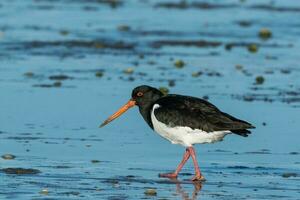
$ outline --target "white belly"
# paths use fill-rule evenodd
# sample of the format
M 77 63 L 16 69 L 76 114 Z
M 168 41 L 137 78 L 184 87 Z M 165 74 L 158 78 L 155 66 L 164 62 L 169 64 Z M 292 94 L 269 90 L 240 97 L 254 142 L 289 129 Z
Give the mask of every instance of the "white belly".
M 154 110 L 160 106 L 156 104 L 155 104 L 151 113 L 151 118 L 154 130 L 160 135 L 174 144 L 180 144 L 186 147 L 191 146 L 194 144 L 208 143 L 212 143 L 220 141 L 231 131 L 222 131 L 208 132 L 210 133 L 197 129 L 192 129 L 189 127 L 184 127 L 180 126 L 174 127 L 169 127 L 165 124 L 157 120 L 154 114 Z

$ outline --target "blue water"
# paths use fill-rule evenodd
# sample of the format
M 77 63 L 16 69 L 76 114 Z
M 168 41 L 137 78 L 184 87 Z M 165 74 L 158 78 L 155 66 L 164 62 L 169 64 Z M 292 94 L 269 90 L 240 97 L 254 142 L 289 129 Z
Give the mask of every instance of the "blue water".
M 183 9 L 157 7 L 157 3 L 166 1 L 125 1 L 113 9 L 110 4 L 104 4 L 94 1 L 41 0 L 37 1 L 3 0 L 0 4 L 1 23 L 0 28 L 0 89 L 1 93 L 0 110 L 0 155 L 9 153 L 17 157 L 13 160 L 0 159 L 0 195 L 0 199 L 207 199 L 300 199 L 300 150 L 299 143 L 300 69 L 299 65 L 300 3 L 296 1 L 247 1 L 205 1 L 217 6 L 208 10 L 190 7 Z M 127 101 L 133 88 L 141 84 L 168 87 L 170 92 L 200 97 L 206 96 L 222 110 L 252 123 L 257 127 L 249 138 L 244 138 L 234 135 L 227 136 L 223 142 L 196 146 L 199 164 L 208 182 L 193 185 L 188 179 L 192 177 L 193 169 L 192 162 L 188 162 L 178 180 L 172 181 L 158 178 L 158 173 L 172 171 L 177 165 L 184 151 L 183 147 L 170 144 L 153 132 L 143 120 L 136 108 L 132 109 L 120 118 L 102 129 L 98 128 L 100 123 Z M 7 175 L 1 169 L 15 167 L 39 169 L 42 173 L 35 175 Z M 183 42 L 190 41 L 194 43 L 199 40 L 221 43 L 214 47 L 185 46 Z M 262 27 L 272 30 L 273 37 L 265 41 L 256 36 Z M 164 45 L 156 49 L 152 44 L 163 41 L 177 41 L 182 45 L 172 46 Z M 249 53 L 245 44 L 258 43 L 258 53 Z M 156 188 L 157 196 L 153 197 L 144 195 L 146 188 Z M 50 75 L 68 75 L 68 80 L 50 80 Z M 177 69 L 173 63 L 180 58 L 187 64 L 181 69 Z M 266 81 L 261 85 L 255 85 L 255 78 L 262 75 Z M 231 43 L 237 44 L 228 52 L 224 47 Z M 123 73 L 127 68 L 133 68 L 133 74 Z M 240 26 L 239 21 L 249 22 L 249 26 Z M 200 77 L 193 77 L 192 73 L 202 71 Z M 61 87 L 52 87 L 55 81 L 61 82 Z M 94 76 L 97 71 L 104 72 L 102 77 Z M 288 178 L 283 177 L 287 172 L 296 175 Z M 170 80 L 175 81 L 175 87 L 168 86 Z M 235 65 L 243 65 L 243 70 L 236 69 Z M 216 7 L 219 5 L 229 5 L 229 7 Z M 39 193 L 46 189 L 48 194 Z M 260 10 L 256 5 L 264 5 Z M 93 164 L 91 160 L 100 160 Z

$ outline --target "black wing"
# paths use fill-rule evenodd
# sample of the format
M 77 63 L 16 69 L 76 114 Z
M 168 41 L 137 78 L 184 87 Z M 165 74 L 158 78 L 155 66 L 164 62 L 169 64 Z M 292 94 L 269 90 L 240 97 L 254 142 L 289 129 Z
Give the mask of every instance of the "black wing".
M 230 131 L 239 135 L 243 136 L 247 136 L 247 134 L 252 133 L 246 129 L 256 128 L 247 122 L 236 118 L 226 113 L 221 112 L 217 107 L 210 103 L 202 99 L 187 96 L 175 95 L 168 95 L 156 101 L 155 103 L 161 106 L 154 111 L 155 116 L 159 121 L 164 123 L 171 127 L 180 126 L 187 126 L 193 129 L 199 129 L 207 132 L 220 131 Z

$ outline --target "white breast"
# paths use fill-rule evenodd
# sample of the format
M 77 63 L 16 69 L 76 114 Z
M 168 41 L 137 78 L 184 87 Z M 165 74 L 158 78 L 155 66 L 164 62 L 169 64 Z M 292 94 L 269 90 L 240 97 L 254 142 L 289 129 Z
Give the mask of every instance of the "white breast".
M 151 118 L 154 130 L 161 136 L 169 141 L 174 144 L 180 144 L 186 147 L 191 146 L 194 144 L 201 143 L 213 143 L 219 141 L 220 141 L 231 131 L 221 131 L 209 132 L 209 133 L 199 129 L 192 129 L 189 127 L 178 126 L 176 127 L 170 127 L 163 123 L 157 120 L 154 114 L 154 110 L 160 107 L 160 105 L 156 104 L 153 107 L 151 114 Z

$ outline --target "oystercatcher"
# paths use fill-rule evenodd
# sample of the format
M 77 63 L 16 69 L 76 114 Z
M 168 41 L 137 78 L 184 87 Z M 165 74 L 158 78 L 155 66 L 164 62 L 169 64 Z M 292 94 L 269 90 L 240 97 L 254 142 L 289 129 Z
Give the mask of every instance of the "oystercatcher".
M 137 105 L 142 116 L 149 126 L 161 136 L 169 141 L 173 144 L 179 144 L 187 148 L 186 149 L 183 158 L 176 170 L 172 173 L 159 174 L 160 177 L 173 178 L 177 178 L 178 175 L 186 161 L 191 157 L 193 161 L 195 169 L 195 176 L 191 179 L 194 181 L 201 181 L 205 180 L 200 171 L 193 146 L 193 144 L 212 143 L 220 141 L 227 135 L 231 133 L 246 137 L 251 133 L 248 129 L 256 128 L 248 122 L 236 118 L 228 114 L 221 111 L 215 106 L 207 101 L 199 98 L 174 94 L 164 95 L 160 90 L 146 85 L 142 85 L 133 89 L 131 99 L 122 107 L 101 124 L 100 127 L 104 126 L 118 117 L 132 107 Z

